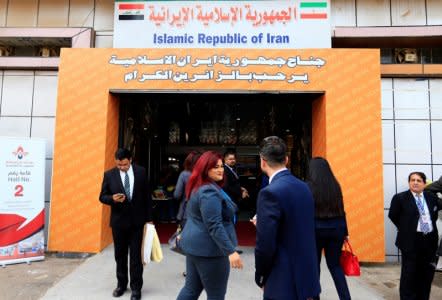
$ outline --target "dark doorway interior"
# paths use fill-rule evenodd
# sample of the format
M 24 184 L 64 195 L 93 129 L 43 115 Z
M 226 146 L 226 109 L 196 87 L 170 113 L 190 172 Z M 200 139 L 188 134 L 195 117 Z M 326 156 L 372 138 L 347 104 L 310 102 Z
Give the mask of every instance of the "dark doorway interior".
M 237 94 L 205 93 L 133 93 L 129 94 L 120 94 L 120 124 L 119 145 L 133 150 L 135 162 L 147 168 L 153 191 L 162 188 L 167 195 L 171 194 L 186 155 L 193 150 L 215 150 L 223 154 L 228 147 L 237 151 L 237 169 L 242 185 L 248 189 L 251 198 L 241 204 L 241 217 L 245 219 L 254 214 L 257 193 L 260 187 L 261 177 L 259 165 L 258 146 L 262 138 L 271 135 L 276 135 L 284 138 L 289 148 L 289 168 L 298 178 L 305 179 L 307 164 L 311 156 L 311 102 L 320 95 L 311 93 L 292 93 L 288 94 L 258 93 Z

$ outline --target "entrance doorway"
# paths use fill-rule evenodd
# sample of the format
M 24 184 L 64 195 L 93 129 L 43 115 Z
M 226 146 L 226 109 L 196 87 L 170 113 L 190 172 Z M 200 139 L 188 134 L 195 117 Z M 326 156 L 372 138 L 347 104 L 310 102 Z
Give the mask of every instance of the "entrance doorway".
M 312 153 L 312 102 L 321 94 L 313 93 L 288 93 L 284 94 L 270 93 L 210 93 L 130 93 L 119 94 L 120 106 L 119 147 L 124 146 L 133 152 L 135 162 L 147 168 L 152 191 L 164 194 L 167 199 L 171 198 L 176 181 L 186 155 L 193 150 L 216 150 L 222 154 L 227 150 L 235 150 L 237 154 L 237 170 L 242 186 L 248 190 L 250 197 L 240 203 L 240 221 L 247 221 L 255 214 L 257 197 L 261 184 L 261 174 L 258 155 L 259 143 L 265 136 L 276 135 L 285 139 L 289 150 L 289 162 L 288 166 L 297 177 L 305 180 L 307 165 Z M 177 204 L 172 200 L 163 208 L 156 204 L 155 221 L 169 222 L 175 219 Z

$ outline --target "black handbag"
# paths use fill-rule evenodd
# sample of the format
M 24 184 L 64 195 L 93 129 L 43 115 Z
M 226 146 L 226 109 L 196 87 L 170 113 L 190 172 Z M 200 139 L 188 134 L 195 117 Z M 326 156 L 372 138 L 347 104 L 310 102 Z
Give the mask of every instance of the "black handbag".
M 177 230 L 175 231 L 169 239 L 168 242 L 170 250 L 182 255 L 185 255 L 184 251 L 182 249 L 179 244 L 181 236 L 181 230 L 182 232 L 181 226 L 178 226 Z

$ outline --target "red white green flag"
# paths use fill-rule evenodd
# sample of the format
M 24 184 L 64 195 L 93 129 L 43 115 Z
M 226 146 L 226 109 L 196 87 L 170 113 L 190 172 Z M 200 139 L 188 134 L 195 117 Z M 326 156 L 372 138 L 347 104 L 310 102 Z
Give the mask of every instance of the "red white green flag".
M 299 7 L 300 19 L 327 19 L 328 15 L 327 14 L 328 9 L 328 5 L 327 1 L 311 1 L 301 0 Z
M 119 20 L 144 20 L 144 11 L 145 5 L 142 3 L 122 3 L 118 4 L 118 15 Z

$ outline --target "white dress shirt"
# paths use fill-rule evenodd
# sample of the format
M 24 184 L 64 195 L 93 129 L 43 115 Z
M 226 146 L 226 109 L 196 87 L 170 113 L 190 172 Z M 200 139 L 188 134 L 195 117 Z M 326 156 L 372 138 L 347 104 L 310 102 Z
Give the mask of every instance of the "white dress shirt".
M 131 165 L 128 170 L 127 173 L 129 177 L 130 191 L 130 196 L 129 194 L 130 199 L 132 199 L 134 183 L 134 174 L 133 170 L 132 165 Z M 122 182 L 124 188 L 124 181 L 126 172 L 124 172 L 120 170 L 120 175 Z
M 284 167 L 284 168 L 278 170 L 274 173 L 272 175 L 269 179 L 269 184 L 271 183 L 276 174 L 277 174 L 283 171 L 287 170 L 288 169 Z

